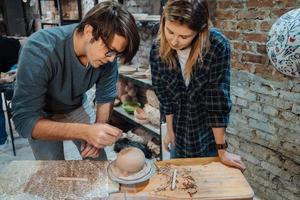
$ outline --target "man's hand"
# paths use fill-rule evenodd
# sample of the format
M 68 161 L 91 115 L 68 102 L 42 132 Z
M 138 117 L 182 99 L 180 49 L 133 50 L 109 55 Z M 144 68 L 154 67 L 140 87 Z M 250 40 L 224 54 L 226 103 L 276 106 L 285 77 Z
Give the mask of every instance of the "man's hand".
M 169 146 L 170 143 L 174 149 L 175 145 L 175 135 L 173 131 L 169 131 L 169 133 L 168 131 L 164 139 L 163 140 L 163 146 L 164 150 L 169 152 L 170 151 Z
M 241 157 L 238 155 L 230 153 L 224 150 L 218 150 L 218 154 L 220 159 L 223 164 L 234 167 L 239 169 L 243 172 L 246 168 L 245 164 L 241 161 Z
M 109 146 L 116 142 L 121 136 L 122 134 L 122 130 L 119 129 L 108 124 L 103 124 L 97 123 L 90 125 L 90 126 L 84 139 L 87 143 L 98 149 L 103 148 L 106 146 Z
M 81 152 L 80 154 L 82 158 L 91 157 L 91 158 L 95 158 L 99 157 L 100 153 L 101 153 L 102 149 L 99 149 L 89 144 L 88 144 L 84 141 L 82 141 L 81 144 Z

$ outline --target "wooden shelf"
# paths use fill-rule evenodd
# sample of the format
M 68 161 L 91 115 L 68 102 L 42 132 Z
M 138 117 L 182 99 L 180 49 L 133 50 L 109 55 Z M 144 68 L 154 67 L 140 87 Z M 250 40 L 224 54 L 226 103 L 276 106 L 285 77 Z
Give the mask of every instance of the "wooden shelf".
M 144 88 L 153 89 L 152 84 L 152 80 L 146 79 L 138 79 L 134 78 L 130 75 L 125 75 L 120 73 L 119 75 L 121 79 L 125 79 L 125 80 L 133 82 L 136 85 Z
M 160 22 L 160 17 L 162 16 L 158 15 L 149 15 L 141 13 L 137 13 L 133 14 L 133 15 L 136 21 L 143 22 Z
M 160 132 L 159 127 L 156 127 L 149 123 L 145 124 L 141 124 L 137 122 L 134 120 L 134 116 L 127 113 L 122 107 L 123 106 L 117 106 L 119 107 L 114 107 L 113 112 L 114 110 L 114 114 L 118 115 L 120 117 L 130 123 L 134 125 L 140 126 L 142 127 L 151 133 L 155 136 L 158 137 L 156 136 L 160 137 Z

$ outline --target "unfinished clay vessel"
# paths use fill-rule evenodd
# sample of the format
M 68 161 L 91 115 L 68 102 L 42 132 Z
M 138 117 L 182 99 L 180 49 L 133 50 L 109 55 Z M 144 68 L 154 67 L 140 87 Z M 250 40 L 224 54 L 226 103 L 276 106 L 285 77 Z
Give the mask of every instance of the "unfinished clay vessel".
M 125 148 L 118 153 L 117 158 L 115 162 L 115 168 L 117 168 L 119 170 L 120 176 L 129 176 L 138 172 L 144 168 L 145 164 L 145 157 L 144 153 L 140 149 L 133 147 L 127 147 L 129 148 Z

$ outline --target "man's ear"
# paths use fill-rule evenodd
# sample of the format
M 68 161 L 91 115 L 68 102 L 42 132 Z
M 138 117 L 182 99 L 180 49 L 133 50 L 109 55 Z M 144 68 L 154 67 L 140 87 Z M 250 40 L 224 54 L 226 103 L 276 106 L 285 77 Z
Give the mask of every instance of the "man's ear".
M 91 41 L 93 37 L 93 27 L 91 25 L 87 24 L 86 24 L 84 28 L 83 34 L 84 32 L 84 37 L 87 41 Z

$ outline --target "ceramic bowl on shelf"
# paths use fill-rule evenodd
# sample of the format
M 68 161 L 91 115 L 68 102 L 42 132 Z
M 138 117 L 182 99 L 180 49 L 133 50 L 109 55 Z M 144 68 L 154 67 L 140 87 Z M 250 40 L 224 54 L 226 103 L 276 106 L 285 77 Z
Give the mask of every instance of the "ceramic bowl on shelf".
M 142 108 L 136 108 L 134 111 L 134 120 L 139 123 L 141 124 L 145 124 L 149 122 L 148 118 L 145 112 Z
M 136 72 L 132 74 L 132 77 L 138 79 L 145 79 L 146 77 L 146 76 L 145 72 Z
M 137 70 L 138 69 L 134 66 L 127 65 L 123 65 L 119 67 L 119 73 L 126 75 L 130 75 L 136 72 Z
M 135 109 L 138 108 L 142 107 L 141 106 L 141 104 L 135 101 L 133 101 L 127 100 L 129 101 L 124 101 L 122 105 L 123 109 L 129 114 L 133 114 Z

